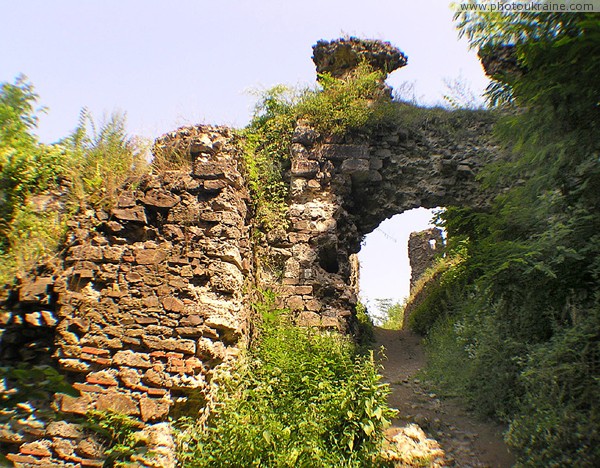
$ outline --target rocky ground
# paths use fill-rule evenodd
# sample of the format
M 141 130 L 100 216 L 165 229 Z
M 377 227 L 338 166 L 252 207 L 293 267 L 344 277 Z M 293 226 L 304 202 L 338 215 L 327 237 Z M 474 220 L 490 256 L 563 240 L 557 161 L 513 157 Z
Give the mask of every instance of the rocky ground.
M 502 438 L 503 427 L 487 421 L 483 421 L 469 412 L 454 399 L 440 397 L 426 388 L 416 374 L 425 364 L 425 356 L 420 337 L 406 330 L 402 331 L 375 329 L 376 346 L 379 350 L 383 346 L 385 357 L 379 357 L 385 382 L 389 383 L 392 391 L 389 400 L 391 406 L 399 410 L 398 417 L 387 431 L 388 457 L 397 461 L 399 466 L 411 466 L 432 467 L 451 466 L 467 468 L 499 468 L 510 467 L 514 464 L 514 460 Z

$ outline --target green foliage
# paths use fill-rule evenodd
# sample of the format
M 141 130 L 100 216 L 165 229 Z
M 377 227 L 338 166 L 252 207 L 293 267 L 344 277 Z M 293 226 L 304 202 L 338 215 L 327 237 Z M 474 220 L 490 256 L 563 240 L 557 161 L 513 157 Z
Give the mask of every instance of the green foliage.
M 34 262 L 49 252 L 57 246 L 63 234 L 63 221 L 57 215 L 36 212 L 28 202 L 30 196 L 53 187 L 65 167 L 63 159 L 64 153 L 61 148 L 39 144 L 33 132 L 37 123 L 37 116 L 35 106 L 37 98 L 32 86 L 23 76 L 17 78 L 14 84 L 4 83 L 0 84 L 0 260 L 2 264 L 0 271 L 0 283 L 13 281 L 17 272 L 31 267 Z
M 38 98 L 31 84 L 23 77 L 18 77 L 14 84 L 4 83 L 0 84 L 0 262 L 0 284 L 12 282 L 17 275 L 29 269 L 43 258 L 56 252 L 63 238 L 68 217 L 84 206 L 108 207 L 115 197 L 115 191 L 127 180 L 145 171 L 144 145 L 125 134 L 124 117 L 115 114 L 96 131 L 96 127 L 87 110 L 82 112 L 80 124 L 72 136 L 54 145 L 40 144 L 33 132 L 37 124 L 36 104 Z M 59 203 L 69 206 L 58 212 L 48 211 L 34 202 L 36 196 L 47 194 L 51 190 L 63 197 Z
M 267 294 L 267 301 L 256 308 L 263 316 L 258 340 L 250 351 L 245 362 L 220 384 L 220 402 L 208 426 L 188 428 L 183 438 L 182 457 L 185 466 L 235 466 L 304 467 L 373 466 L 382 440 L 382 430 L 393 413 L 386 405 L 387 386 L 380 383 L 372 355 L 358 356 L 352 343 L 342 335 L 294 326 L 284 312 L 273 309 Z
M 399 330 L 403 328 L 404 313 L 406 302 L 402 303 L 396 302 L 389 298 L 377 298 L 376 301 L 378 312 L 377 318 L 380 328 L 392 330 Z
M 463 282 L 449 284 L 444 299 L 432 296 L 428 308 L 430 376 L 450 393 L 463 394 L 478 411 L 507 421 L 511 426 L 507 439 L 518 455 L 520 466 L 597 466 L 600 462 L 598 443 L 600 424 L 597 410 L 599 373 L 600 236 L 600 167 L 598 160 L 600 114 L 596 95 L 600 84 L 600 23 L 595 16 L 580 14 L 463 14 L 461 27 L 474 46 L 486 48 L 505 43 L 515 44 L 517 63 L 524 72 L 496 75 L 495 88 L 517 108 L 505 114 L 496 125 L 497 135 L 511 155 L 488 168 L 482 179 L 487 188 L 499 193 L 487 214 L 467 209 L 450 209 L 439 216 L 450 237 L 450 249 L 464 248 L 465 260 L 460 266 Z
M 356 318 L 358 322 L 358 331 L 359 343 L 363 346 L 367 347 L 373 344 L 375 340 L 374 333 L 374 325 L 373 321 L 369 315 L 366 306 L 359 301 L 356 306 Z
M 287 210 L 286 199 L 288 192 L 288 187 L 283 178 L 284 169 L 289 166 L 289 156 L 292 133 L 296 119 L 295 104 L 298 97 L 290 90 L 282 86 L 277 86 L 266 92 L 256 106 L 255 115 L 251 123 L 243 132 L 245 148 L 245 159 L 249 186 L 255 206 L 255 217 L 259 225 L 265 232 L 280 227 L 284 229 L 288 226 L 286 215 Z
M 86 415 L 87 419 L 85 427 L 105 439 L 107 447 L 103 454 L 106 457 L 105 466 L 112 467 L 121 467 L 130 466 L 129 462 L 131 455 L 135 454 L 144 449 L 143 447 L 136 448 L 138 441 L 136 434 L 143 426 L 142 422 L 132 417 L 120 413 L 109 411 L 90 410 Z
M 432 267 L 428 268 L 414 286 L 404 308 L 403 315 L 404 320 L 404 311 L 409 314 L 407 322 L 408 328 L 420 334 L 427 335 L 434 324 L 439 320 L 452 314 L 451 307 L 457 296 L 462 297 L 462 287 L 466 281 L 465 275 L 466 271 L 461 265 L 465 258 L 466 253 L 462 244 L 457 244 L 452 251 L 448 252 L 446 256 L 438 259 Z
M 40 365 L 32 366 L 23 364 L 15 367 L 0 367 L 0 385 L 2 388 L 0 395 L 3 408 L 14 408 L 20 403 L 29 402 L 35 400 L 47 401 L 51 399 L 52 395 L 57 392 L 66 394 L 71 396 L 78 397 L 80 393 L 73 388 L 55 368 L 45 365 Z
M 387 117 L 392 110 L 389 102 L 380 98 L 382 76 L 381 72 L 375 71 L 366 63 L 361 63 L 347 78 L 338 79 L 326 74 L 319 75 L 319 82 L 322 87 L 322 92 L 314 92 L 306 94 L 303 100 L 297 106 L 298 115 L 307 120 L 317 131 L 328 134 L 342 134 L 350 130 L 366 130 L 371 126 L 378 124 Z
M 285 216 L 287 211 L 288 182 L 283 179 L 283 174 L 289 167 L 290 149 L 293 130 L 298 121 L 303 120 L 318 132 L 325 134 L 341 134 L 353 130 L 365 131 L 390 119 L 396 108 L 388 101 L 382 98 L 381 75 L 366 64 L 362 64 L 345 79 L 338 79 L 325 74 L 319 76 L 320 89 L 304 89 L 298 90 L 277 86 L 265 92 L 257 103 L 253 120 L 242 132 L 245 142 L 245 158 L 250 188 L 255 207 L 255 217 L 263 231 L 287 227 L 288 223 Z
M 70 167 L 66 174 L 72 182 L 71 195 L 76 203 L 83 205 L 88 204 L 93 206 L 106 208 L 115 202 L 116 192 L 128 179 L 133 180 L 147 171 L 148 164 L 145 158 L 148 147 L 141 140 L 133 138 L 127 135 L 125 127 L 125 118 L 122 114 L 113 113 L 107 121 L 101 124 L 98 129 L 89 111 L 82 109 L 79 125 L 72 135 L 63 142 L 68 152 Z
M 508 441 L 523 454 L 524 466 L 596 466 L 600 457 L 600 409 L 597 404 L 600 399 L 599 359 L 600 355 L 600 308 L 596 307 L 589 316 L 572 328 L 562 330 L 549 341 L 538 347 L 529 355 L 525 370 L 520 377 L 525 393 L 522 409 L 511 423 Z
M 17 211 L 25 202 L 29 194 L 41 191 L 52 185 L 62 169 L 59 156 L 60 152 L 54 148 L 39 144 L 32 132 L 37 122 L 37 116 L 34 108 L 37 98 L 32 86 L 22 75 L 16 79 L 15 84 L 5 83 L 0 84 L 0 253 L 6 253 L 9 248 L 9 233 L 11 229 L 11 223 Z
M 28 270 L 45 257 L 58 250 L 60 243 L 64 238 L 66 231 L 66 223 L 64 217 L 55 212 L 40 212 L 28 203 L 14 210 L 13 218 L 10 224 L 10 228 L 6 234 L 8 246 L 7 252 L 0 255 L 0 259 L 4 264 L 0 271 L 0 284 L 10 283 L 14 280 L 15 272 L 20 272 Z

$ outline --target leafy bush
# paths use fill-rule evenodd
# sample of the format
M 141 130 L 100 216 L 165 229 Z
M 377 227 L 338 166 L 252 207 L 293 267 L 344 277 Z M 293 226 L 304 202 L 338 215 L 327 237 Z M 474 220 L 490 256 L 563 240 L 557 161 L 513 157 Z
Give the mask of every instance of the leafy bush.
M 242 132 L 245 142 L 245 158 L 250 189 L 255 206 L 255 216 L 260 227 L 266 232 L 279 227 L 286 228 L 288 223 L 285 217 L 287 210 L 288 183 L 283 180 L 283 174 L 289 165 L 292 134 L 296 123 L 302 119 L 323 134 L 342 134 L 351 130 L 367 131 L 394 115 L 395 108 L 389 100 L 382 99 L 381 73 L 374 71 L 368 64 L 362 64 L 344 80 L 335 78 L 327 74 L 318 75 L 321 89 L 292 89 L 279 85 L 265 92 L 257 103 L 253 120 Z
M 378 326 L 384 329 L 399 330 L 403 327 L 404 313 L 406 302 L 403 303 L 395 302 L 390 298 L 375 298 L 376 306 L 378 311 L 375 317 Z
M 10 224 L 10 230 L 5 234 L 8 245 L 7 252 L 0 255 L 0 259 L 5 263 L 0 271 L 0 284 L 6 284 L 14 280 L 16 272 L 23 272 L 32 268 L 42 259 L 56 252 L 66 233 L 66 223 L 64 217 L 55 212 L 40 212 L 36 210 L 28 203 L 14 211 L 12 220 Z
M 599 221 L 600 167 L 598 163 L 598 127 L 600 120 L 596 98 L 600 73 L 600 23 L 590 15 L 533 14 L 529 13 L 483 15 L 465 12 L 458 14 L 463 32 L 485 55 L 500 45 L 511 44 L 514 69 L 496 73 L 490 99 L 511 109 L 496 123 L 496 133 L 509 154 L 487 169 L 482 180 L 487 188 L 499 193 L 486 214 L 465 208 L 448 210 L 441 215 L 451 243 L 464 245 L 466 260 L 460 265 L 464 280 L 449 287 L 442 313 L 435 313 L 436 299 L 429 316 L 429 374 L 450 392 L 464 395 L 479 412 L 507 421 L 511 427 L 506 439 L 517 454 L 519 466 L 597 466 L 600 462 L 598 443 L 600 424 L 597 405 L 599 395 L 600 265 Z
M 134 179 L 147 171 L 148 163 L 146 159 L 147 147 L 141 140 L 128 136 L 125 129 L 125 118 L 122 114 L 113 113 L 107 121 L 101 124 L 98 129 L 90 113 L 85 108 L 81 113 L 79 125 L 72 135 L 63 142 L 68 152 L 70 167 L 66 172 L 66 176 L 72 181 L 71 194 L 74 201 L 79 204 L 106 208 L 115 202 L 117 189 L 121 188 L 127 179 Z
M 38 98 L 31 84 L 23 77 L 18 77 L 14 84 L 4 83 L 0 84 L 0 262 L 0 284 L 12 282 L 17 275 L 29 269 L 43 258 L 56 252 L 62 241 L 68 217 L 81 208 L 90 206 L 107 208 L 114 200 L 116 190 L 128 179 L 145 171 L 144 144 L 126 135 L 123 116 L 115 114 L 97 130 L 92 118 L 86 110 L 82 112 L 80 124 L 72 136 L 54 145 L 45 145 L 38 142 L 33 132 L 37 123 L 36 103 Z M 51 213 L 37 207 L 32 202 L 37 195 L 47 194 L 51 190 L 56 190 L 52 197 L 61 197 L 58 203 L 64 206 L 63 211 Z
M 386 118 L 393 109 L 389 100 L 381 99 L 382 95 L 381 83 L 382 79 L 382 73 L 374 70 L 366 63 L 361 63 L 346 79 L 338 79 L 326 74 L 319 74 L 319 81 L 323 91 L 307 93 L 297 106 L 298 115 L 308 121 L 317 131 L 327 134 L 342 134 L 350 130 L 366 130 L 370 127 L 379 123 Z
M 597 466 L 600 460 L 600 409 L 597 403 L 600 399 L 600 382 L 598 375 L 600 368 L 600 329 L 598 325 L 600 309 L 597 305 L 595 310 L 572 328 L 560 332 L 547 343 L 542 344 L 529 354 L 525 369 L 520 378 L 526 394 L 520 403 L 517 415 L 511 422 L 507 440 L 523 454 L 523 466 Z
M 258 341 L 245 360 L 232 374 L 221 383 L 220 402 L 208 425 L 204 427 L 190 427 L 184 432 L 181 457 L 185 466 L 235 466 L 306 467 L 371 466 L 375 463 L 382 438 L 382 430 L 393 413 L 386 405 L 387 386 L 380 383 L 372 355 L 358 356 L 355 352 L 355 345 L 339 334 L 298 327 L 291 323 L 283 311 L 275 310 L 269 302 L 258 306 L 263 317 Z
M 86 415 L 85 427 L 91 431 L 98 435 L 106 441 L 107 447 L 103 454 L 106 458 L 104 466 L 113 467 L 124 467 L 132 465 L 129 461 L 131 456 L 138 452 L 136 448 L 138 441 L 135 435 L 139 430 L 143 428 L 144 424 L 137 419 L 127 415 L 111 411 L 106 411 L 90 410 Z M 141 446 L 139 450 L 144 449 Z
M 407 313 L 407 324 L 410 329 L 423 335 L 427 335 L 436 322 L 451 314 L 451 305 L 458 297 L 462 297 L 464 292 L 460 286 L 466 283 L 465 275 L 466 271 L 461 266 L 465 254 L 462 246 L 448 253 L 445 257 L 438 258 L 434 265 L 426 270 L 414 286 L 403 310 L 402 321 Z
M 265 231 L 269 231 L 278 227 L 285 229 L 288 225 L 286 217 L 287 209 L 286 198 L 288 194 L 288 187 L 283 178 L 283 172 L 289 165 L 289 156 L 292 133 L 296 119 L 295 104 L 298 97 L 294 92 L 282 86 L 278 86 L 266 92 L 257 105 L 253 120 L 242 133 L 244 137 L 244 152 L 249 186 L 255 208 L 255 217 L 259 226 Z
M 361 346 L 368 347 L 373 344 L 375 340 L 374 333 L 374 324 L 372 319 L 368 314 L 366 306 L 360 302 L 356 306 L 356 317 L 358 324 L 358 340 Z

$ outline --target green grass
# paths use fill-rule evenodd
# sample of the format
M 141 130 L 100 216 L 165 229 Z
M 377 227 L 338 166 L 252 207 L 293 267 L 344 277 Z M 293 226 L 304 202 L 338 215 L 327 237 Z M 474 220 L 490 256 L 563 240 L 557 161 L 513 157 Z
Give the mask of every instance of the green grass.
M 361 467 L 376 466 L 383 435 L 383 429 L 393 414 L 385 402 L 389 387 L 381 383 L 371 354 L 358 355 L 354 343 L 340 334 L 298 327 L 291 323 L 284 311 L 272 309 L 272 295 L 266 294 L 266 302 L 257 305 L 262 317 L 259 339 L 240 363 L 219 382 L 219 403 L 207 425 L 197 425 L 191 420 L 181 422 L 185 428 L 181 434 L 180 457 L 184 466 L 195 467 L 211 466 L 318 467 Z

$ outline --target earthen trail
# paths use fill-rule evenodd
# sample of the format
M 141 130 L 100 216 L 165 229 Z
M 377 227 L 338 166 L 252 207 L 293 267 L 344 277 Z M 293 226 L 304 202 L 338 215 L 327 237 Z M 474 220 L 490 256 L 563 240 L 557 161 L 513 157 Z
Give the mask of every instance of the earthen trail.
M 420 337 L 406 330 L 399 331 L 376 328 L 375 335 L 377 349 L 383 347 L 385 356 L 379 358 L 385 382 L 389 383 L 392 391 L 389 400 L 390 405 L 400 411 L 387 432 L 388 438 L 392 438 L 411 423 L 421 427 L 433 446 L 437 442 L 445 454 L 443 460 L 433 456 L 429 466 L 443 466 L 504 468 L 513 466 L 514 460 L 502 438 L 503 427 L 490 422 L 483 421 L 468 411 L 455 399 L 441 398 L 426 388 L 417 376 L 418 371 L 425 365 L 425 356 Z M 428 445 L 418 440 L 416 444 L 422 448 Z

